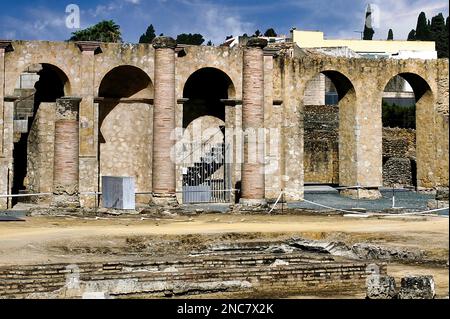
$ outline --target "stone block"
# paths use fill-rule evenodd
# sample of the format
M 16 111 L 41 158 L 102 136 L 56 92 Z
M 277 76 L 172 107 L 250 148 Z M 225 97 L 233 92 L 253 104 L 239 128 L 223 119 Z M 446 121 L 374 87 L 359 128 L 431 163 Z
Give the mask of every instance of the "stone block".
M 366 281 L 367 287 L 367 299 L 394 299 L 397 295 L 395 279 L 391 276 L 387 275 L 381 275 L 375 274 L 368 277 Z
M 104 208 L 108 208 L 130 210 L 135 210 L 135 182 L 133 177 L 122 177 L 102 176 L 102 183 L 103 205 Z
M 401 279 L 401 287 L 398 295 L 399 299 L 434 299 L 436 295 L 435 290 L 435 285 L 434 281 L 433 276 L 408 276 Z

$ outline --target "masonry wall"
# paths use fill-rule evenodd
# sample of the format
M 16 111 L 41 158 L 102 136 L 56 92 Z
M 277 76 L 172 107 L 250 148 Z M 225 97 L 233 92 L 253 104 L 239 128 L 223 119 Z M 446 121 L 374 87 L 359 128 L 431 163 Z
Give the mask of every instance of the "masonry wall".
M 305 167 L 305 183 L 334 184 L 339 184 L 339 142 L 339 107 L 332 105 L 305 105 L 305 155 L 304 159 Z M 383 136 L 382 144 L 383 154 L 383 186 L 414 186 L 416 182 L 416 145 L 415 130 L 398 128 L 390 128 L 384 127 L 382 132 Z
M 76 265 L 59 264 L 51 265 L 31 265 L 16 267 L 0 267 L 0 298 L 79 298 L 86 292 L 106 292 L 113 296 L 141 295 L 166 296 L 218 292 L 230 292 L 249 293 L 259 291 L 283 295 L 287 293 L 304 294 L 311 291 L 317 292 L 359 293 L 364 294 L 366 290 L 366 279 L 368 275 L 367 264 L 356 262 L 339 263 L 316 260 L 312 261 L 295 254 L 272 256 L 266 254 L 241 257 L 197 257 L 193 259 L 181 259 L 170 261 L 145 261 L 98 263 L 84 263 Z M 386 274 L 386 265 L 380 265 L 380 274 Z M 284 265 L 272 266 L 276 260 L 284 262 Z
M 54 156 L 55 122 L 55 103 L 41 103 L 36 113 L 35 119 L 31 127 L 28 138 L 28 143 L 27 174 L 25 184 L 28 193 L 53 193 L 53 178 Z M 44 196 L 42 197 L 34 197 L 30 200 L 41 203 L 50 203 L 50 196 Z
M 344 186 L 359 185 L 376 187 L 382 185 L 382 128 L 380 115 L 383 90 L 391 77 L 400 74 L 417 74 L 430 88 L 417 103 L 417 180 L 419 188 L 448 187 L 448 60 L 386 60 L 343 58 L 320 55 L 295 56 L 294 50 L 287 48 L 265 59 L 265 127 L 280 130 L 279 155 L 265 154 L 272 172 L 266 175 L 266 198 L 276 198 L 281 188 L 285 191 L 287 200 L 300 200 L 303 196 L 304 171 L 303 108 L 305 102 L 303 98 L 307 83 L 321 72 L 333 71 L 346 77 L 353 86 L 340 101 L 341 117 L 340 136 L 343 137 L 339 157 L 339 181 Z M 13 102 L 4 98 L 14 95 L 14 88 L 21 73 L 32 64 L 47 63 L 55 66 L 66 76 L 65 95 L 81 97 L 80 111 L 79 190 L 83 192 L 98 191 L 100 159 L 98 111 L 102 103 L 94 103 L 94 99 L 99 93 L 100 83 L 108 72 L 119 65 L 130 65 L 140 68 L 154 82 L 154 50 L 151 45 L 101 44 L 95 51 L 82 51 L 77 44 L 68 42 L 26 41 L 13 41 L 8 50 L 2 49 L 0 56 L 0 109 L 2 116 L 0 123 L 1 142 L 0 193 L 7 194 L 10 190 L 13 163 L 12 159 L 13 139 Z M 241 125 L 242 73 L 242 48 L 233 49 L 221 47 L 186 47 L 176 56 L 176 99 L 182 99 L 184 85 L 191 74 L 202 67 L 214 67 L 226 73 L 234 83 L 229 96 L 235 104 L 226 106 L 226 126 L 236 128 Z M 141 149 L 146 138 L 132 132 L 134 123 L 123 121 L 112 128 L 119 139 L 132 136 Z M 176 110 L 176 127 L 182 129 L 182 103 L 178 103 Z M 240 163 L 233 166 L 233 186 L 240 180 Z M 241 136 L 233 136 L 235 155 L 242 147 Z M 82 206 L 94 206 L 93 198 L 85 196 L 79 199 Z M 152 191 L 151 185 L 138 182 L 139 190 Z M 144 164 L 137 164 L 143 175 L 151 176 L 151 171 L 145 170 Z M 104 159 L 112 161 L 119 157 L 111 151 Z M 147 158 L 152 155 L 140 153 L 135 158 Z M 6 199 L 0 199 L 2 208 L 6 205 Z M 133 173 L 124 168 L 123 172 L 129 174 Z M 133 139 L 126 142 L 133 144 Z M 137 131 L 142 132 L 140 125 Z

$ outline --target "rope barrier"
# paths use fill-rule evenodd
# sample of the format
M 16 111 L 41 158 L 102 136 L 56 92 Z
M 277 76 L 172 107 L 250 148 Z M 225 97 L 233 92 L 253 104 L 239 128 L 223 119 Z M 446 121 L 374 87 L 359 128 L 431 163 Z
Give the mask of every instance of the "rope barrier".
M 284 192 L 281 192 L 279 196 L 271 210 L 270 209 L 269 213 L 270 215 L 275 208 L 282 196 Z

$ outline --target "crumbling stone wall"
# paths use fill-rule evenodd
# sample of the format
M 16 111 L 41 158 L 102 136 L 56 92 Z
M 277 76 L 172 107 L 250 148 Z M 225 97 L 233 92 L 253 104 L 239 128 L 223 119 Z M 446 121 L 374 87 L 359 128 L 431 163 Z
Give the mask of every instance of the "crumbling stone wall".
M 270 159 L 271 173 L 265 176 L 266 198 L 275 198 L 283 188 L 289 201 L 298 200 L 303 197 L 304 171 L 304 94 L 308 82 L 322 72 L 337 74 L 336 88 L 341 97 L 339 104 L 341 112 L 340 121 L 339 183 L 343 186 L 359 185 L 377 188 L 383 183 L 381 103 L 384 89 L 391 78 L 401 73 L 411 80 L 417 96 L 417 123 L 416 142 L 417 182 L 419 189 L 426 188 L 448 187 L 448 59 L 426 61 L 411 59 L 405 60 L 344 58 L 309 53 L 300 55 L 299 50 L 285 44 L 281 50 L 271 49 L 264 55 L 264 126 L 280 129 L 279 155 L 266 156 L 266 161 Z M 13 168 L 13 136 L 14 90 L 20 74 L 30 65 L 46 63 L 55 67 L 66 79 L 64 90 L 65 96 L 81 97 L 79 116 L 79 192 L 99 191 L 99 127 L 97 106 L 101 108 L 101 103 L 94 102 L 101 82 L 107 73 L 117 66 L 131 65 L 144 71 L 155 85 L 155 49 L 149 44 L 106 44 L 36 41 L 0 41 L 0 140 L 0 194 L 10 193 Z M 183 88 L 189 76 L 200 68 L 209 67 L 216 68 L 226 73 L 233 83 L 226 109 L 225 126 L 237 128 L 242 125 L 242 88 L 243 48 L 187 46 L 175 48 L 175 105 L 176 128 L 182 128 Z M 233 167 L 233 186 L 241 179 L 241 165 L 235 160 Z M 232 137 L 235 149 L 242 149 L 242 137 Z M 121 121 L 119 130 L 130 130 L 134 123 Z M 95 203 L 87 197 L 80 197 L 80 203 L 84 206 L 91 206 Z M 0 199 L 0 206 L 4 208 L 8 201 Z M 153 96 L 148 96 L 147 105 L 152 103 Z
M 54 159 L 55 119 L 55 103 L 41 103 L 38 109 L 33 123 L 29 132 L 28 141 L 27 175 L 24 183 L 28 193 L 53 193 L 53 175 Z M 29 198 L 33 201 L 41 203 L 49 203 L 50 197 L 44 196 L 42 197 L 35 197 Z
M 307 260 L 298 254 L 283 254 L 271 255 L 267 253 L 263 255 L 239 256 L 227 256 L 184 258 L 170 260 L 139 260 L 127 262 L 85 263 L 74 265 L 61 264 L 47 265 L 5 266 L 0 268 L 0 298 L 80 298 L 86 292 L 105 292 L 112 296 L 141 295 L 150 295 L 164 297 L 194 293 L 229 292 L 240 292 L 269 291 L 273 294 L 300 293 L 315 292 L 364 293 L 366 289 L 366 278 L 371 274 L 366 262 L 330 262 L 318 260 Z M 381 274 L 386 274 L 386 265 L 382 264 L 379 269 Z
M 135 103 L 130 104 L 122 103 L 115 105 L 102 105 L 103 110 L 107 115 L 102 120 L 100 130 L 101 135 L 100 148 L 100 176 L 127 176 L 135 178 L 135 187 L 136 192 L 151 192 L 152 188 L 152 129 L 153 125 L 152 116 L 153 113 L 150 105 Z M 150 200 L 150 194 L 137 196 L 136 202 L 142 204 L 148 204 Z M 124 123 L 131 123 L 134 125 L 124 125 Z
M 383 128 L 383 184 L 388 187 L 395 186 L 415 186 L 416 182 L 416 133 L 414 129 L 391 128 Z
M 338 106 L 332 105 L 305 105 L 305 132 L 304 156 L 305 174 L 305 183 L 332 184 L 339 184 L 339 148 L 338 141 L 339 119 L 339 110 Z
M 305 167 L 305 183 L 334 184 L 339 184 L 339 147 L 338 143 L 339 135 L 339 107 L 332 105 L 321 105 L 317 106 L 309 105 L 305 105 L 305 155 L 304 159 Z M 393 128 L 384 128 L 383 129 L 383 186 L 414 186 L 415 181 L 416 147 L 415 130 L 411 129 Z

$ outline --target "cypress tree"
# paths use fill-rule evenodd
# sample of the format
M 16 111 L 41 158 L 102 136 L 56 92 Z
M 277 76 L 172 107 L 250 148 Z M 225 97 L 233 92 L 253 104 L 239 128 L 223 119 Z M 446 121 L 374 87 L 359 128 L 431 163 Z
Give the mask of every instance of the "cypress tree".
M 414 29 L 412 29 L 408 35 L 408 36 L 407 40 L 410 41 L 415 41 L 416 39 L 416 33 Z
M 439 14 L 433 17 L 431 22 L 430 33 L 431 40 L 436 42 L 436 49 L 439 58 L 448 58 L 449 54 L 448 53 L 449 46 L 448 33 L 448 29 L 445 24 L 445 20 L 441 12 Z
M 429 26 L 426 18 L 426 14 L 423 12 L 421 12 L 418 18 L 416 30 L 416 34 L 415 39 L 421 41 L 425 41 L 430 40 L 430 35 Z
M 389 29 L 388 34 L 387 40 L 392 40 L 394 39 L 393 30 L 391 29 Z
M 155 30 L 152 24 L 147 28 L 147 29 L 145 33 L 141 35 L 140 40 L 139 38 L 139 43 L 152 43 L 153 39 L 156 37 Z

